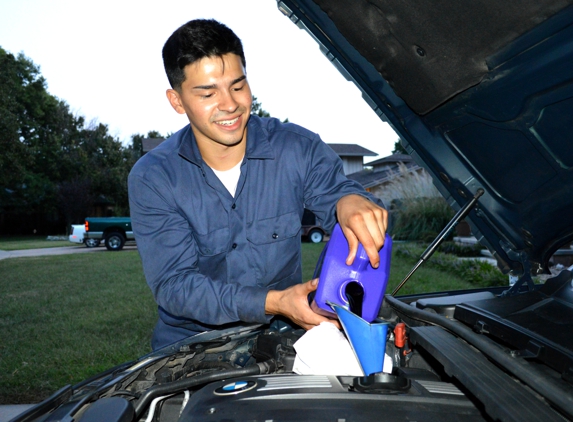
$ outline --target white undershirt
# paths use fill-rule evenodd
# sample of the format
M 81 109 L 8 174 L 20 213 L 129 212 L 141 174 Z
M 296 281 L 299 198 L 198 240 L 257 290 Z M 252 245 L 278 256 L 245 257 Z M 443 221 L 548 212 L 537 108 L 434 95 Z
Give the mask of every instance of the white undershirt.
M 220 171 L 212 169 L 215 174 L 234 198 L 236 191 L 241 172 L 240 169 L 242 162 L 242 160 L 232 168 L 228 170 L 224 171 Z

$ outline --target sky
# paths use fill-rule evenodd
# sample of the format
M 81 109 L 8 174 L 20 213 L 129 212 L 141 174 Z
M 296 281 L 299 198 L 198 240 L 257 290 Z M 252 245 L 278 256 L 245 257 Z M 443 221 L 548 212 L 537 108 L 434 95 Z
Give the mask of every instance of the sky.
M 309 34 L 300 29 L 279 11 L 275 0 L 165 0 L 161 1 L 107 0 L 0 0 L 0 47 L 15 55 L 21 52 L 35 63 L 46 80 L 49 93 L 66 102 L 74 114 L 84 116 L 86 121 L 107 124 L 111 134 L 126 145 L 134 134 L 146 134 L 153 129 L 164 135 L 175 132 L 189 123 L 186 116 L 177 114 L 168 103 L 165 93 L 169 86 L 163 67 L 161 50 L 168 37 L 181 25 L 195 18 L 213 18 L 229 26 L 242 40 L 247 62 L 247 76 L 252 92 L 272 116 L 298 124 L 320 135 L 325 142 L 357 144 L 379 155 L 365 158 L 366 162 L 390 155 L 398 137 L 388 124 L 383 122 L 366 103 L 353 83 L 347 81 L 320 51 L 318 45 Z

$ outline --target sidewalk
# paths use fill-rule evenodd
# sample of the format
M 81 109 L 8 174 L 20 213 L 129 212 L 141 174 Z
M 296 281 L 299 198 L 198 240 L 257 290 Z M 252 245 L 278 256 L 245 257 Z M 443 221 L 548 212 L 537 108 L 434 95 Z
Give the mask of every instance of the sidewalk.
M 107 252 L 106 248 L 102 246 L 93 248 L 88 248 L 83 245 L 76 246 L 72 246 L 36 249 L 20 250 L 8 251 L 0 250 L 0 260 L 8 258 L 29 257 L 42 256 L 67 254 L 86 253 Z M 123 250 L 133 250 L 137 249 L 136 244 L 124 246 Z
M 20 404 L 18 405 L 0 405 L 0 422 L 7 422 L 19 415 L 34 405 L 32 404 Z

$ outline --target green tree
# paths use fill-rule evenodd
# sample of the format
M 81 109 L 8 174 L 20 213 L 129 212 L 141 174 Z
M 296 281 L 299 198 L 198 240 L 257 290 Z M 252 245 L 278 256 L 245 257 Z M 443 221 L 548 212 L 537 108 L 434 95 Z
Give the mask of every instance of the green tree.
M 77 177 L 70 180 L 67 180 L 59 184 L 57 192 L 60 209 L 65 220 L 66 230 L 66 234 L 69 234 L 68 231 L 71 225 L 75 223 L 79 223 L 83 222 L 84 218 L 88 216 L 95 199 L 92 193 L 91 182 L 89 179 Z
M 22 75 L 22 67 L 13 55 L 9 54 L 0 48 L 0 96 L 0 143 L 2 151 L 0 155 L 0 198 L 0 212 L 13 202 L 13 195 L 18 185 L 22 182 L 25 169 L 31 160 L 31 156 L 28 155 L 25 147 L 20 140 L 20 124 L 19 115 L 23 110 L 17 99 L 24 83 L 29 84 L 29 79 L 33 79 L 33 75 Z
M 35 65 L 21 53 L 16 57 L 0 48 L 0 133 L 3 152 L 0 156 L 0 185 L 2 192 L 0 198 L 0 210 L 4 212 L 9 211 L 16 213 L 53 212 L 56 208 L 54 183 L 62 179 L 63 153 L 62 148 L 64 129 L 71 125 L 75 130 L 73 119 L 64 103 L 46 92 L 46 82 Z
M 392 152 L 394 154 L 404 154 L 408 155 L 408 153 L 404 147 L 402 146 L 402 142 L 401 138 L 398 138 L 395 143 L 394 146 L 394 148 Z
M 114 205 L 116 215 L 124 215 L 128 213 L 127 179 L 132 163 L 130 151 L 123 147 L 120 141 L 111 136 L 108 131 L 108 126 L 102 123 L 92 122 L 88 127 L 83 129 L 81 133 L 81 140 L 82 148 L 86 156 L 86 179 L 90 180 L 93 198 L 103 199 Z
M 66 225 L 83 220 L 96 198 L 102 198 L 114 204 L 118 213 L 125 214 L 128 210 L 126 178 L 133 162 L 130 151 L 110 135 L 106 125 L 95 122 L 86 125 L 83 117 L 74 115 L 67 104 L 48 93 L 45 80 L 41 75 L 38 67 L 21 53 L 15 56 L 0 48 L 0 145 L 2 149 L 0 156 L 0 212 L 3 216 L 3 221 L 28 221 L 33 214 L 37 220 L 63 221 Z
M 262 103 L 258 101 L 257 96 L 256 98 L 253 94 L 252 99 L 251 114 L 258 115 L 256 116 L 263 117 L 271 117 L 270 113 L 263 109 L 262 104 Z M 287 117 L 286 119 L 281 122 L 286 123 L 289 121 Z
M 131 137 L 131 142 L 127 149 L 129 150 L 131 158 L 131 167 L 143 154 L 143 139 L 149 138 L 158 139 L 165 139 L 171 135 L 163 136 L 157 131 L 151 129 L 146 136 L 141 134 L 133 134 Z
M 258 101 L 257 97 L 253 96 L 252 95 L 252 100 L 251 113 L 260 117 L 271 117 L 270 113 L 269 113 L 265 110 L 262 108 L 262 104 Z

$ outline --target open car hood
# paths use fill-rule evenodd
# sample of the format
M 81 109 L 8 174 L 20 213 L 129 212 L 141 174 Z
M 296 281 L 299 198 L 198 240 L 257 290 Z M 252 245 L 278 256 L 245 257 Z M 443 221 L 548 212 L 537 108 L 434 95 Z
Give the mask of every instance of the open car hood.
M 278 0 L 278 7 L 298 26 L 307 30 L 319 43 L 323 52 L 344 75 L 361 89 L 365 99 L 382 119 L 388 122 L 399 135 L 406 150 L 433 176 L 436 185 L 453 209 L 459 209 L 481 189 L 485 192 L 468 218 L 475 238 L 493 253 L 503 271 L 528 277 L 546 271 L 548 260 L 558 248 L 573 239 L 573 73 L 573 0 L 457 1 L 442 0 L 409 2 L 385 0 Z

